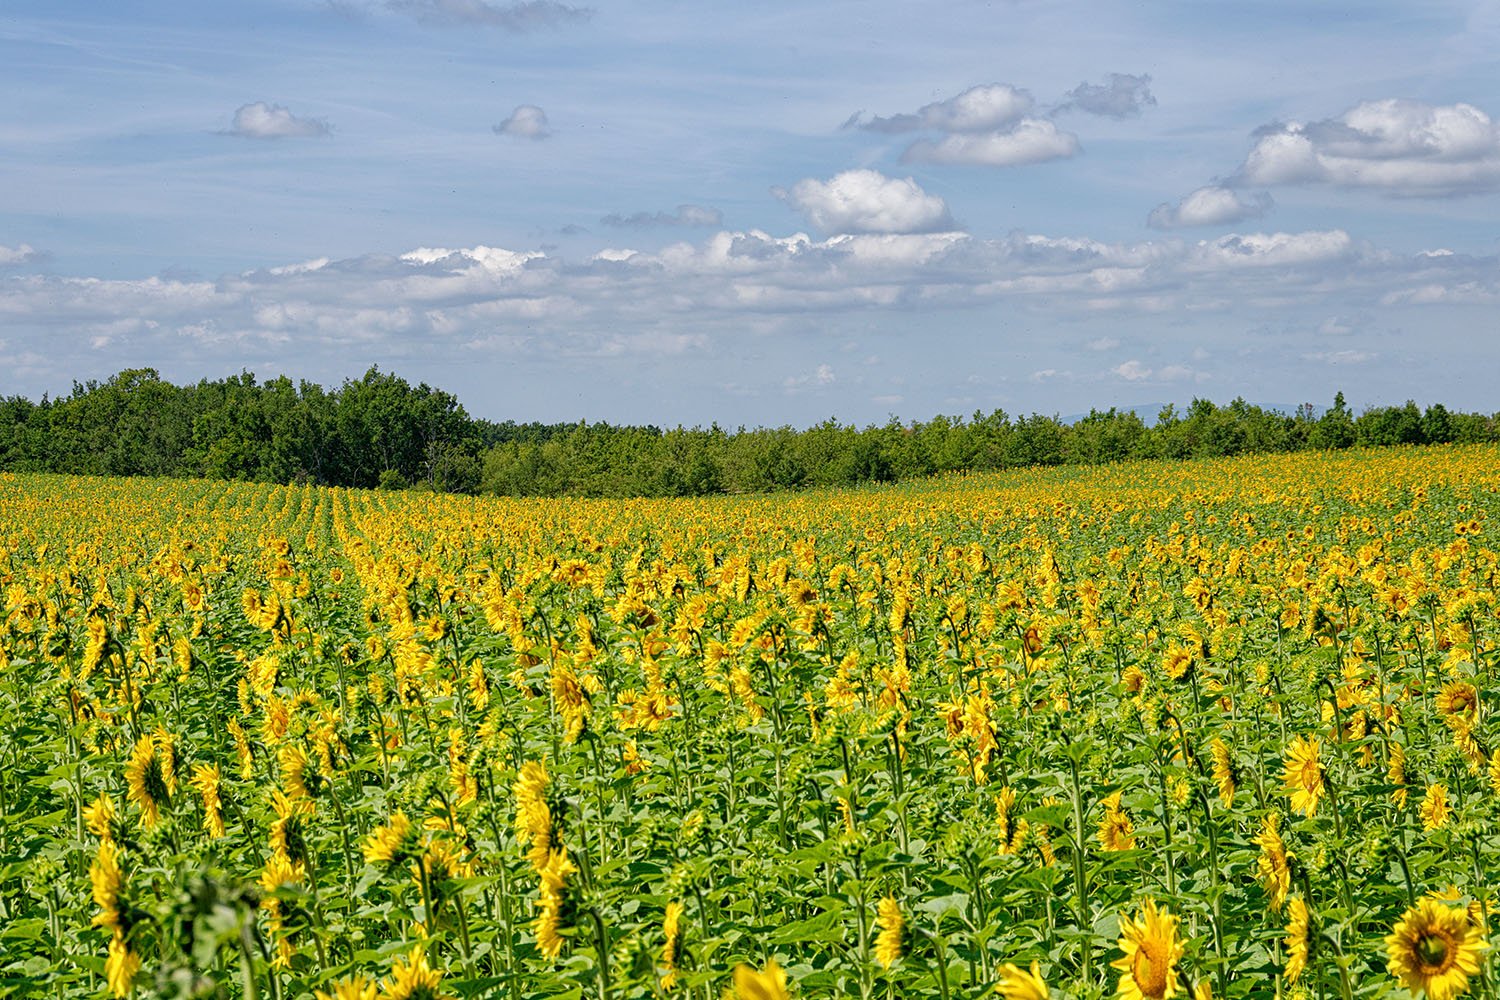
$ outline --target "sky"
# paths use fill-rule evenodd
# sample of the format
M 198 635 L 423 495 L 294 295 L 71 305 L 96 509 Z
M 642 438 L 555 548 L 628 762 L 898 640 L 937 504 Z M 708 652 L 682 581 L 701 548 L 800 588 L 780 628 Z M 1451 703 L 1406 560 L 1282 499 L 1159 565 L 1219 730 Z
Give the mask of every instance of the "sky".
M 0 279 L 0 396 L 66 395 L 75 383 L 147 366 L 178 384 L 248 372 L 337 385 L 374 367 L 454 392 L 472 415 L 493 419 L 736 426 L 870 423 L 988 412 L 1062 414 L 1208 400 L 1326 406 L 1340 390 L 1356 408 L 1407 401 L 1494 413 L 1500 397 L 1500 4 L 1048 0 L 699 3 L 530 0 L 282 0 L 122 3 L 7 0 L 0 17 Z

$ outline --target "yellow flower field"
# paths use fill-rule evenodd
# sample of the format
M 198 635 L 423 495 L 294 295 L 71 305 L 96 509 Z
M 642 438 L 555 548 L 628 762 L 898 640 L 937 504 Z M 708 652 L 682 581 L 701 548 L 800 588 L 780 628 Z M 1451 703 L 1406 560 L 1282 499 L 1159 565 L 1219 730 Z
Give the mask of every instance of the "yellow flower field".
M 985 474 L 855 491 L 668 501 L 506 500 L 207 482 L 0 475 L 0 996 L 776 998 L 787 997 L 1375 997 L 1496 995 L 1491 923 L 1500 858 L 1496 540 L 1500 532 L 1500 449 L 1477 445 Z

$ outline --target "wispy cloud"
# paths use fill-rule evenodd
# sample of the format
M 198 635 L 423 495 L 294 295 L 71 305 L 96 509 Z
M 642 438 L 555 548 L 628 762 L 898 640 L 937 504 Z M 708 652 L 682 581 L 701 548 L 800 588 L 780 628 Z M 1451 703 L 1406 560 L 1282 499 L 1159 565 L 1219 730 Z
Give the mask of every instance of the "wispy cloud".
M 601 224 L 617 228 L 635 229 L 687 227 L 713 227 L 722 225 L 723 220 L 722 213 L 714 208 L 690 204 L 679 205 L 675 213 L 657 212 L 637 212 L 630 215 L 612 214 L 600 218 Z
M 1075 109 L 1101 116 L 1119 119 L 1140 115 L 1145 108 L 1158 104 L 1150 89 L 1151 76 L 1111 73 L 1104 84 L 1081 83 L 1067 94 L 1068 101 L 1056 110 L 1060 112 Z
M 522 32 L 588 21 L 594 14 L 593 9 L 545 0 L 507 4 L 488 3 L 483 0 L 389 0 L 387 7 L 427 23 L 496 27 L 515 32 Z

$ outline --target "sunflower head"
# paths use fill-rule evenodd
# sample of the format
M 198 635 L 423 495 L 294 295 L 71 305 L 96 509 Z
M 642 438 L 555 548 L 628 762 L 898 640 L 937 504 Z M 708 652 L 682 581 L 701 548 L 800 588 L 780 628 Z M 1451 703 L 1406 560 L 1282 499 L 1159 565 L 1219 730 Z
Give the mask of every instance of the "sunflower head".
M 881 929 L 876 942 L 875 953 L 877 961 L 884 967 L 888 968 L 902 956 L 905 927 L 905 920 L 898 900 L 893 896 L 888 896 L 879 901 L 876 924 Z
M 1467 990 L 1469 977 L 1479 972 L 1479 953 L 1488 947 L 1478 926 L 1471 922 L 1467 910 L 1460 907 L 1450 907 L 1430 898 L 1423 898 L 1415 907 L 1408 909 L 1386 939 L 1388 968 L 1411 992 L 1424 991 L 1431 1000 L 1446 1000 Z
M 1118 993 L 1125 1000 L 1168 1000 L 1181 990 L 1176 967 L 1184 952 L 1184 944 L 1177 939 L 1176 930 L 1178 918 L 1168 913 L 1159 911 L 1154 901 L 1149 899 L 1144 902 L 1138 918 L 1133 920 L 1123 912 L 1120 916 L 1121 937 L 1118 944 L 1124 955 L 1111 965 L 1121 972 Z
M 1005 964 L 1001 970 L 1001 979 L 996 988 L 999 993 L 1007 1000 L 1049 1000 L 1049 990 L 1039 971 L 1039 962 L 1034 960 L 1028 970 L 1024 970 L 1011 963 Z

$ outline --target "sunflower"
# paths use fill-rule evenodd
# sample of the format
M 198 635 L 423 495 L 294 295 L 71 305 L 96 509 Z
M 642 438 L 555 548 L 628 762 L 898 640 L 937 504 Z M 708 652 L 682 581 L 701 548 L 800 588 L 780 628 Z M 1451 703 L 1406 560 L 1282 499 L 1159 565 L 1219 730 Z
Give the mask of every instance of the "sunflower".
M 542 885 L 540 898 L 536 904 L 540 910 L 533 924 L 539 950 L 550 959 L 556 959 L 564 944 L 559 932 L 572 926 L 572 905 L 567 896 L 567 877 L 578 871 L 564 850 L 554 850 L 540 870 Z
M 364 855 L 367 863 L 382 865 L 393 870 L 415 856 L 420 847 L 420 835 L 403 811 L 397 810 L 386 825 L 378 826 L 367 838 L 364 845 Z
M 1110 964 L 1121 972 L 1117 994 L 1125 1000 L 1167 1000 L 1176 994 L 1180 988 L 1176 964 L 1183 954 L 1184 946 L 1176 937 L 1177 917 L 1158 910 L 1154 901 L 1147 899 L 1139 916 L 1135 921 L 1122 912 L 1119 919 L 1122 934 L 1118 944 L 1124 955 Z
M 1136 845 L 1132 820 L 1121 808 L 1121 792 L 1117 791 L 1104 800 L 1106 813 L 1099 823 L 1098 838 L 1101 845 L 1106 851 L 1118 851 L 1135 849 Z
M 1446 716 L 1457 716 L 1472 717 L 1476 709 L 1477 695 L 1474 685 L 1464 681 L 1455 680 L 1445 684 L 1436 699 L 1436 708 Z
M 879 901 L 876 925 L 881 929 L 876 941 L 875 953 L 877 961 L 884 967 L 888 968 L 901 957 L 903 932 L 905 924 L 904 917 L 898 901 L 892 896 L 888 896 Z
M 1424 829 L 1428 831 L 1436 830 L 1445 825 L 1451 812 L 1447 799 L 1446 787 L 1440 783 L 1428 786 L 1419 810 Z
M 1024 970 L 1011 963 L 1005 964 L 1001 969 L 1001 979 L 996 988 L 1006 1000 L 1049 1000 L 1049 989 L 1040 975 L 1038 962 L 1033 960 L 1029 970 Z
M 1288 951 L 1286 974 L 1287 981 L 1294 984 L 1304 971 L 1314 944 L 1311 932 L 1311 914 L 1305 902 L 1299 897 L 1294 897 L 1289 904 L 1289 919 L 1284 940 Z
M 553 843 L 551 814 L 546 797 L 548 775 L 544 764 L 539 761 L 528 761 L 522 765 L 513 789 L 516 799 L 516 830 L 521 843 L 531 845 L 526 856 L 539 873 L 547 862 Z
M 1263 818 L 1261 831 L 1252 839 L 1263 850 L 1256 862 L 1267 897 L 1268 910 L 1273 913 L 1280 912 L 1289 891 L 1291 882 L 1290 860 L 1293 855 L 1287 849 L 1279 833 L 1279 816 L 1273 812 Z
M 123 997 L 129 994 L 133 988 L 133 981 L 142 964 L 139 955 L 132 951 L 123 935 L 117 931 L 110 941 L 105 966 L 106 976 L 110 990 L 115 997 Z
M 92 926 L 104 927 L 119 933 L 125 925 L 124 921 L 128 914 L 128 906 L 122 898 L 122 889 L 125 883 L 123 874 L 118 864 L 118 852 L 112 840 L 102 840 L 97 856 L 90 868 L 93 900 L 102 910 L 91 919 Z
M 445 1000 L 449 995 L 438 992 L 443 974 L 431 968 L 421 947 L 412 950 L 408 959 L 397 958 L 380 994 L 380 1000 Z
M 1488 947 L 1478 927 L 1470 922 L 1466 909 L 1447 906 L 1425 897 L 1414 907 L 1407 910 L 1386 939 L 1388 967 L 1411 992 L 1425 991 L 1431 1000 L 1446 1000 L 1467 990 L 1469 976 L 1479 973 L 1479 952 Z
M 112 799 L 109 795 L 101 793 L 91 805 L 82 810 L 83 817 L 90 831 L 103 841 L 112 841 L 114 836 L 113 832 L 116 815 Z
M 664 989 L 671 990 L 675 984 L 677 975 L 677 962 L 681 952 L 681 936 L 680 922 L 683 911 L 681 903 L 674 901 L 667 903 L 664 915 L 663 930 L 665 941 L 662 951 L 662 961 L 667 970 L 661 981 Z
M 1404 806 L 1408 798 L 1408 791 L 1405 786 L 1407 779 L 1405 768 L 1405 751 L 1401 744 L 1393 742 L 1389 744 L 1389 761 L 1387 769 L 1387 780 L 1393 785 L 1398 786 L 1391 793 L 1392 800 L 1399 806 Z M 1500 786 L 1497 786 L 1497 792 L 1500 792 Z
M 1314 816 L 1325 787 L 1324 771 L 1319 759 L 1320 745 L 1316 736 L 1297 738 L 1289 748 L 1284 766 L 1284 785 L 1291 798 L 1291 807 L 1309 817 Z
M 211 837 L 220 838 L 225 836 L 220 790 L 221 775 L 218 765 L 199 765 L 194 768 L 193 786 L 201 795 L 204 813 L 203 828 Z
M 738 1000 L 789 1000 L 784 972 L 774 960 L 769 960 L 762 971 L 757 971 L 748 965 L 742 963 L 735 968 L 735 992 Z
M 153 829 L 158 825 L 161 803 L 171 801 L 165 774 L 163 755 L 159 754 L 157 743 L 150 734 L 139 737 L 125 770 L 128 792 L 127 798 L 137 804 L 141 811 L 141 825 L 146 829 Z
M 1215 737 L 1211 743 L 1211 752 L 1213 760 L 1213 776 L 1219 790 L 1221 799 L 1226 808 L 1232 807 L 1239 780 L 1240 770 L 1223 738 Z
M 379 989 L 379 983 L 361 974 L 356 974 L 351 977 L 335 982 L 332 994 L 319 990 L 314 991 L 315 1000 L 376 1000 Z

